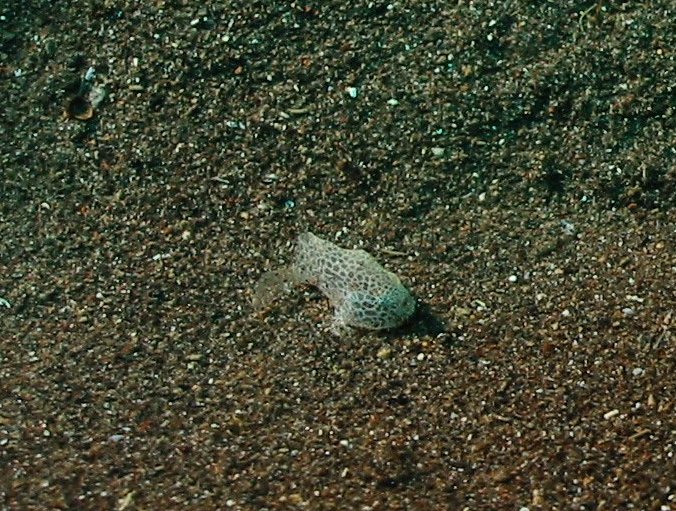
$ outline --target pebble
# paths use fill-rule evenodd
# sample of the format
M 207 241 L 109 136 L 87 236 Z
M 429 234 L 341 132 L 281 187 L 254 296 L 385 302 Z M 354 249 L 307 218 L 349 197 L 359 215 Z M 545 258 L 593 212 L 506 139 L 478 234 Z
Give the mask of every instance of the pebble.
M 353 99 L 357 97 L 358 93 L 358 89 L 355 87 L 348 87 L 345 89 L 348 95 Z
M 392 349 L 388 347 L 382 347 L 377 353 L 378 358 L 386 359 L 390 358 L 392 351 Z

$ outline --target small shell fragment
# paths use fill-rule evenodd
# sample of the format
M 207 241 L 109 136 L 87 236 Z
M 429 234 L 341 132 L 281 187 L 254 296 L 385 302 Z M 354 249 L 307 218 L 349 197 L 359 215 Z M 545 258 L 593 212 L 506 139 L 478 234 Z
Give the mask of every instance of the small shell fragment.
M 90 101 L 84 97 L 79 95 L 72 98 L 68 103 L 66 107 L 66 113 L 69 118 L 83 121 L 91 119 L 94 114 L 94 109 Z
M 618 409 L 614 409 L 607 412 L 603 415 L 604 420 L 608 420 L 616 416 L 620 413 Z

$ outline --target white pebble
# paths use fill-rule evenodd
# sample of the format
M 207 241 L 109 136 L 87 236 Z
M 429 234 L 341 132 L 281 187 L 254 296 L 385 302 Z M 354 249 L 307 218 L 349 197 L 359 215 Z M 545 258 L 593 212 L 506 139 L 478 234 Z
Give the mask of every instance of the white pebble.
M 564 233 L 565 234 L 571 236 L 575 235 L 576 231 L 575 225 L 572 223 L 566 220 L 562 220 L 560 223 L 562 229 Z

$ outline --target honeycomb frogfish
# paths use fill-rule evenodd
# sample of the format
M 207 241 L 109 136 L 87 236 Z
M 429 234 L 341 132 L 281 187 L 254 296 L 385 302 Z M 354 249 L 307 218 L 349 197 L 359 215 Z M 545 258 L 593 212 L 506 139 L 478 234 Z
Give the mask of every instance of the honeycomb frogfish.
M 295 285 L 306 283 L 317 287 L 329 300 L 334 309 L 332 332 L 339 336 L 350 332 L 351 327 L 375 330 L 390 329 L 400 326 L 415 312 L 416 300 L 403 285 L 397 276 L 383 268 L 370 254 L 360 249 L 344 249 L 309 232 L 298 235 L 293 261 L 289 266 L 263 274 L 255 287 L 253 302 L 256 308 L 266 307 L 278 297 Z

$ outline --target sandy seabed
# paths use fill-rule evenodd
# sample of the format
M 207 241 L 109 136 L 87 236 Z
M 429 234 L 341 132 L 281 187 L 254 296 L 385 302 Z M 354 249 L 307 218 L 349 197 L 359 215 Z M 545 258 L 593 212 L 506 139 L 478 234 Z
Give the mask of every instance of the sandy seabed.
M 218 2 L 208 8 L 186 1 L 8 2 L 0 7 L 0 276 L 0 509 L 467 510 L 676 510 L 676 347 L 676 159 L 674 136 L 676 17 L 672 2 L 393 1 L 389 2 Z M 347 248 L 363 247 L 399 276 L 419 300 L 418 314 L 400 330 L 335 337 L 330 332 L 332 311 L 326 299 L 311 287 L 300 287 L 263 313 L 251 309 L 252 287 L 263 272 L 289 262 L 297 233 L 308 229 Z

